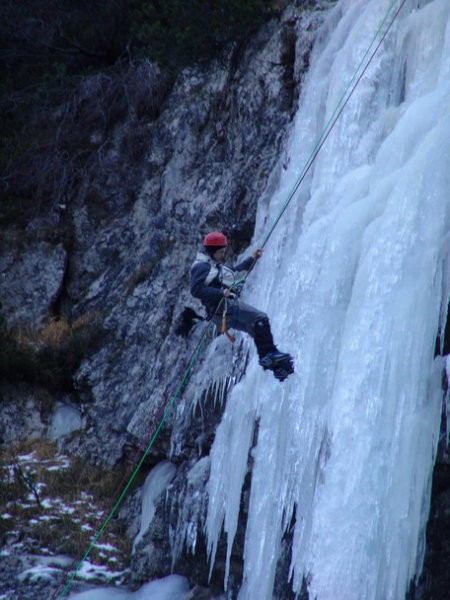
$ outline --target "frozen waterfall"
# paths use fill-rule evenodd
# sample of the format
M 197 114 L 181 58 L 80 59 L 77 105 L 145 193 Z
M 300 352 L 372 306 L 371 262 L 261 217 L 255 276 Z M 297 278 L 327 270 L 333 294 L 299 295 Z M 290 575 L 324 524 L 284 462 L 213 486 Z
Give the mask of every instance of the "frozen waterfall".
M 295 355 L 297 373 L 281 385 L 259 367 L 254 353 L 244 377 L 231 393 L 212 448 L 206 533 L 213 561 L 221 529 L 227 531 L 229 552 L 236 532 L 243 485 L 250 451 L 253 463 L 244 555 L 244 580 L 239 593 L 239 600 L 271 600 L 283 535 L 292 535 L 291 584 L 297 592 L 306 578 L 311 597 L 320 600 L 403 600 L 411 579 L 420 571 L 432 471 L 440 422 L 442 358 L 434 358 L 435 339 L 448 300 L 450 283 L 448 271 L 450 184 L 450 0 L 407 0 L 285 215 L 271 237 L 263 257 L 249 281 L 244 298 L 269 313 L 278 347 Z M 272 181 L 277 180 L 276 193 L 266 193 L 259 201 L 255 246 L 260 243 L 294 184 L 393 0 L 341 0 L 330 10 L 316 42 L 287 150 Z

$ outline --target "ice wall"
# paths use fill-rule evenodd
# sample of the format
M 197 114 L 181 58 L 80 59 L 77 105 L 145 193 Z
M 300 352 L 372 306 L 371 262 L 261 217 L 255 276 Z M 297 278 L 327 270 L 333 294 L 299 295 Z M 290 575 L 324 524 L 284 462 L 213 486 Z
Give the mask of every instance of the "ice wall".
M 304 577 L 308 578 L 310 597 L 319 600 L 403 600 L 411 579 L 421 568 L 424 529 L 428 512 L 430 480 L 439 428 L 442 359 L 434 359 L 434 346 L 442 308 L 448 301 L 448 274 L 444 273 L 449 251 L 450 174 L 450 1 L 407 1 L 370 66 L 365 73 L 301 188 L 268 242 L 263 259 L 252 274 L 244 298 L 269 313 L 278 347 L 295 355 L 296 374 L 281 385 L 259 367 L 254 353 L 245 376 L 231 394 L 211 452 L 207 533 L 212 561 L 222 528 L 228 533 L 229 555 L 236 531 L 242 490 L 250 450 L 254 462 L 244 555 L 244 578 L 239 600 L 271 600 L 282 535 L 289 529 L 293 539 L 291 569 L 293 590 L 299 591 Z M 388 0 L 342 0 L 330 11 L 315 47 L 286 154 L 279 164 L 277 193 L 260 198 L 255 245 L 262 240 L 293 186 L 392 2 Z

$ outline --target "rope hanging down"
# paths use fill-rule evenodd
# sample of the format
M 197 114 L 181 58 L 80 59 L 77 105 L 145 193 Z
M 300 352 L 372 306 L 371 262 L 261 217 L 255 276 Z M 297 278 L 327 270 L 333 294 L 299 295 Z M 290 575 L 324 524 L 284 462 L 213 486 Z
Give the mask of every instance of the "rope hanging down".
M 64 573 L 63 580 L 52 596 L 50 600 L 60 600 L 66 595 L 84 562 L 90 554 L 109 523 L 117 511 L 151 449 L 163 426 L 173 405 L 187 381 L 203 347 L 208 334 L 211 330 L 214 316 L 219 312 L 224 300 L 222 299 L 208 323 L 198 343 L 190 356 L 173 392 L 162 406 L 154 421 L 155 425 L 141 444 L 138 449 L 110 504 L 112 509 L 104 511 L 97 524 L 98 530 L 85 552 L 80 552 L 71 565 Z M 298 178 L 263 240 L 260 248 L 264 248 L 312 166 L 323 145 L 329 136 L 337 121 L 394 23 L 407 0 L 393 0 L 356 70 L 314 146 Z M 250 274 L 256 263 L 256 259 L 247 272 L 246 277 Z M 242 285 L 246 278 L 237 282 Z M 368 62 L 364 64 L 367 56 L 369 56 Z M 397 3 L 397 10 L 393 10 Z

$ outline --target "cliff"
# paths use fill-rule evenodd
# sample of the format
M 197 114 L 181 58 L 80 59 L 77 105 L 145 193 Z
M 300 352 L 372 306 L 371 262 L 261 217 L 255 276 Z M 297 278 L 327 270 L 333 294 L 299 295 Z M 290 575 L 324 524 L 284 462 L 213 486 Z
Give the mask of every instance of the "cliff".
M 71 101 L 59 109 L 67 138 L 85 137 L 95 152 L 65 199 L 37 206 L 19 223 L 7 218 L 1 239 L 1 293 L 5 339 L 0 408 L 0 434 L 4 450 L 4 469 L 15 463 L 9 494 L 28 494 L 33 488 L 37 469 L 34 462 L 23 464 L 16 458 L 43 446 L 48 460 L 47 439 L 54 444 L 55 462 L 61 454 L 82 462 L 83 468 L 124 473 L 154 427 L 198 339 L 201 323 L 187 339 L 174 333 L 185 305 L 202 314 L 202 307 L 189 296 L 189 269 L 205 231 L 217 228 L 226 232 L 231 241 L 231 260 L 248 247 L 254 230 L 256 203 L 282 150 L 287 128 L 292 117 L 320 14 L 301 7 L 299 1 L 262 27 L 248 43 L 233 44 L 213 64 L 193 66 L 182 71 L 169 91 L 157 67 L 146 62 L 132 64 L 120 79 L 97 75 L 82 82 Z M 179 407 L 174 406 L 143 465 L 138 482 L 157 464 L 168 459 L 177 466 L 172 486 L 174 499 L 189 483 L 192 470 L 202 470 L 221 410 L 219 404 L 208 414 L 180 418 L 180 405 L 190 415 L 193 394 L 207 394 L 209 382 L 196 381 L 186 397 L 182 391 Z M 25 515 L 14 514 L 5 523 L 2 558 L 4 564 L 1 588 L 11 598 L 47 598 L 61 576 L 58 567 L 51 579 L 22 575 L 29 563 L 29 554 L 54 554 L 68 549 L 63 528 L 54 527 L 44 543 L 41 532 L 24 523 Z M 160 499 L 158 533 L 148 533 L 131 560 L 131 571 L 121 579 L 136 587 L 150 578 L 167 576 L 173 568 L 167 521 L 181 518 Z M 200 548 L 194 558 L 181 549 L 175 572 L 189 576 L 191 587 L 208 586 L 206 551 Z M 127 114 L 106 138 L 95 113 L 116 100 L 118 86 L 122 86 L 128 102 Z M 136 535 L 140 516 L 141 487 L 130 493 L 121 516 L 130 536 Z M 29 513 L 41 512 L 42 499 L 52 492 L 50 482 L 29 508 Z M 219 563 L 214 581 L 217 593 L 221 592 L 223 574 Z M 170 443 L 174 427 L 179 427 L 175 452 Z M 76 132 L 82 118 L 87 124 L 88 132 Z M 55 159 L 54 181 L 62 177 Z M 220 379 L 226 364 L 215 364 Z M 2 501 L 6 509 L 11 496 L 6 494 Z M 204 473 L 195 483 L 205 485 Z M 84 488 L 73 481 L 79 495 Z M 70 547 L 73 556 L 81 548 Z M 234 367 L 241 373 L 244 363 Z

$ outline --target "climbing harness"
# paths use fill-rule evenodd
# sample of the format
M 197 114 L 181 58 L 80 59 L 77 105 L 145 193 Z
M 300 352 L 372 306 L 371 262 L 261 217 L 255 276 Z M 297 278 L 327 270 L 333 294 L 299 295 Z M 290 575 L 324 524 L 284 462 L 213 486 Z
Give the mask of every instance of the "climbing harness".
M 247 274 L 250 272 L 250 268 L 247 272 L 246 277 L 241 278 L 235 281 L 231 287 L 230 288 L 234 293 L 236 297 L 239 297 L 241 294 L 246 281 Z M 253 259 L 254 263 L 251 264 L 253 265 L 256 261 L 258 259 Z
M 111 508 L 109 512 L 105 511 L 100 518 L 97 525 L 98 530 L 85 552 L 80 552 L 68 569 L 64 571 L 63 580 L 49 600 L 60 600 L 66 595 L 82 565 L 94 548 L 103 532 L 117 511 L 151 449 L 162 428 L 173 405 L 187 381 L 200 353 L 213 324 L 213 318 L 220 313 L 225 300 L 223 297 L 211 317 L 200 339 L 189 358 L 186 366 L 182 372 L 172 394 L 168 396 L 168 401 L 162 405 L 154 421 L 153 427 L 139 447 L 110 504 Z M 393 0 L 347 87 L 337 104 L 334 111 L 316 142 L 304 167 L 263 241 L 261 248 L 265 247 L 269 239 L 306 176 L 361 79 L 372 61 L 407 0 Z M 232 285 L 240 284 L 240 291 L 257 261 L 255 258 L 244 278 Z M 364 67 L 364 63 L 386 23 L 388 24 Z M 395 3 L 398 7 L 391 17 Z M 225 317 L 225 333 L 227 331 Z

